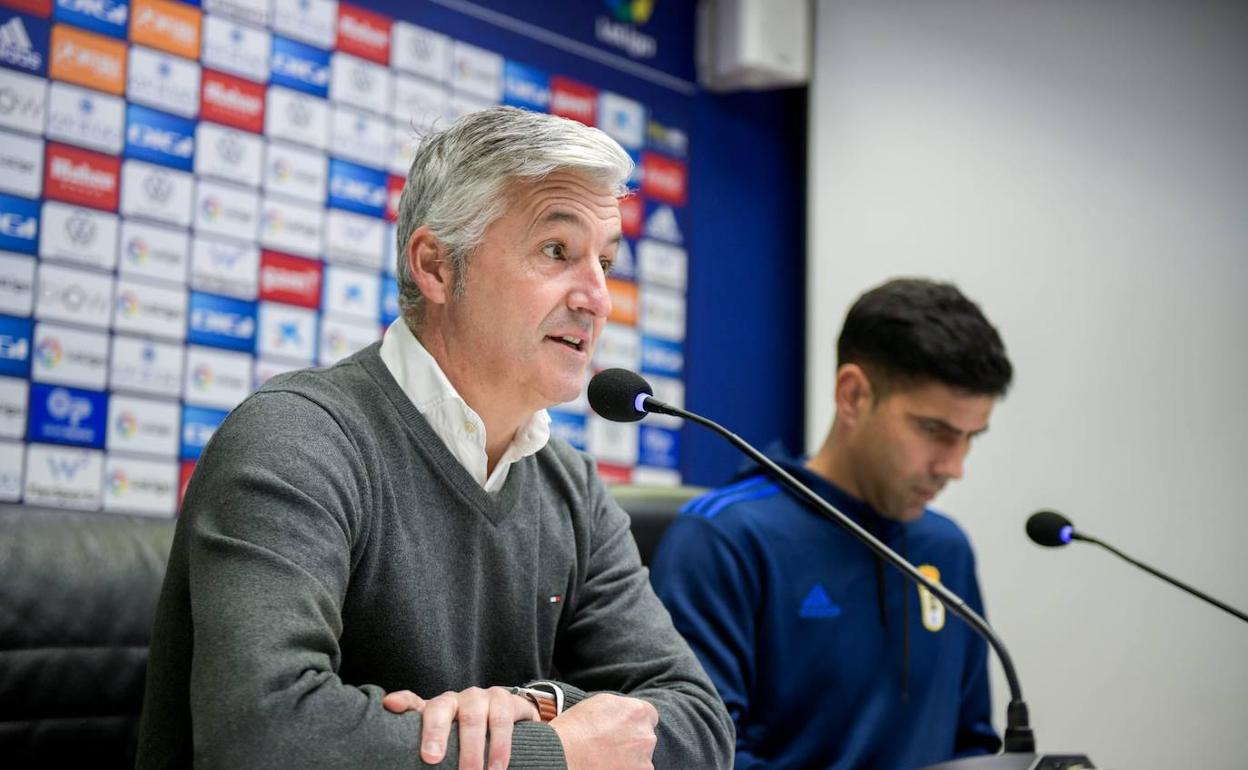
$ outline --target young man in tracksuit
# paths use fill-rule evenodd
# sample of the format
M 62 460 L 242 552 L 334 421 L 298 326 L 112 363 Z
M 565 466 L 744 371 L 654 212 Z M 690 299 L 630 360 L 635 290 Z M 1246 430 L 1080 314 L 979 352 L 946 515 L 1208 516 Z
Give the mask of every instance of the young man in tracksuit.
M 766 475 L 757 472 L 689 503 L 667 532 L 652 565 L 652 583 L 719 690 L 737 727 L 735 767 L 912 770 L 956 757 L 996 751 L 1000 743 L 991 725 L 985 644 L 926 591 L 917 588 L 842 529 L 795 498 Z M 850 309 L 838 343 L 835 421 L 817 454 L 805 459 L 777 458 L 787 470 L 896 551 L 983 612 L 972 549 L 960 527 L 927 506 L 948 482 L 959 479 L 973 439 L 987 429 L 993 405 L 1007 390 L 1013 373 L 1000 337 L 975 304 L 951 285 L 905 278 L 891 281 L 864 294 Z

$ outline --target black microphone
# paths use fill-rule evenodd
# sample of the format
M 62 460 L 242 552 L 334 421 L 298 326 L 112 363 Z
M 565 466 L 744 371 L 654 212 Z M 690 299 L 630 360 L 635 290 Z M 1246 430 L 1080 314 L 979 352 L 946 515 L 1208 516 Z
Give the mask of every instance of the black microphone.
M 1026 524 L 1026 531 L 1031 540 L 1040 545 L 1048 547 L 1059 547 L 1068 544 L 1074 535 L 1073 525 L 1066 517 L 1056 512 L 1048 510 L 1043 510 L 1035 513 L 1029 518 Z
M 1061 514 L 1050 510 L 1042 510 L 1031 515 L 1026 524 L 1026 532 L 1032 541 L 1045 547 L 1062 547 L 1075 540 L 1091 543 L 1100 546 L 1131 564 L 1219 608 L 1243 621 L 1248 622 L 1248 617 L 1245 613 L 1206 594 L 1152 567 L 1129 556 L 1095 537 L 1076 531 L 1070 520 Z
M 591 407 L 598 414 L 608 420 L 618 422 L 634 422 L 646 417 L 647 411 L 644 407 L 643 397 L 653 397 L 653 391 L 648 382 L 638 374 L 624 369 L 615 368 L 602 371 L 591 378 L 587 391 L 587 397 Z
M 592 410 L 608 420 L 629 422 L 641 419 L 648 413 L 667 414 L 700 424 L 719 434 L 767 470 L 770 475 L 829 519 L 837 523 L 891 565 L 936 596 L 946 608 L 961 618 L 994 649 L 1001 663 L 1010 692 L 1003 746 L 1005 754 L 1019 760 L 1019 754 L 1033 755 L 1035 750 L 1034 736 L 1016 672 L 1008 652 L 988 623 L 959 597 L 940 583 L 930 581 L 910 563 L 740 437 L 711 420 L 654 398 L 652 389 L 642 376 L 628 370 L 614 368 L 601 371 L 590 380 L 588 398 Z M 1012 761 L 990 766 L 1040 768 L 1093 767 L 1087 757 L 1050 755 L 1023 766 Z M 992 757 L 941 763 L 940 768 L 973 767 L 989 770 L 990 765 L 981 761 Z

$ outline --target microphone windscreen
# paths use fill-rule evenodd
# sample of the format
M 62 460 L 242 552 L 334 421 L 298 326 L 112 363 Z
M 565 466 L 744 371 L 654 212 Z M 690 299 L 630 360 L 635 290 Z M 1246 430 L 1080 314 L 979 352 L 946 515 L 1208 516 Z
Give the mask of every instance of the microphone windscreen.
M 653 395 L 653 390 L 646 380 L 634 372 L 619 368 L 610 368 L 597 373 L 590 381 L 587 394 L 590 406 L 599 415 L 608 420 L 619 422 L 631 422 L 641 420 L 647 413 L 637 408 L 637 397 L 641 394 Z
M 1051 547 L 1060 547 L 1069 543 L 1073 533 L 1073 526 L 1069 519 L 1059 513 L 1047 510 L 1043 510 L 1032 514 L 1026 524 L 1026 532 L 1032 541 L 1042 546 Z

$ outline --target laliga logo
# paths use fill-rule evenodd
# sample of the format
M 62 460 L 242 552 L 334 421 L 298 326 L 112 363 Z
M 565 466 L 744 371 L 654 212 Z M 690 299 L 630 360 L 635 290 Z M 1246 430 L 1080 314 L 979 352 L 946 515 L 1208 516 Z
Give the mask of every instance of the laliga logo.
M 276 180 L 283 183 L 289 179 L 291 167 L 288 158 L 280 157 L 273 161 L 273 175 Z
M 193 374 L 193 380 L 197 389 L 201 390 L 207 390 L 213 384 L 214 378 L 210 365 L 202 362 L 195 370 Z
M 607 0 L 606 4 L 612 15 L 619 22 L 641 25 L 647 23 L 653 11 L 654 0 Z
M 140 304 L 137 296 L 133 291 L 127 290 L 121 294 L 118 299 L 118 306 L 123 316 L 129 320 L 137 316 Z
M 655 57 L 657 50 L 657 39 L 641 32 L 636 27 L 649 21 L 654 5 L 653 0 L 607 0 L 606 4 L 613 18 L 597 17 L 595 24 L 595 33 L 598 41 L 623 50 L 632 57 L 646 59 Z
M 222 211 L 222 204 L 216 196 L 210 195 L 202 201 L 201 209 L 207 221 L 214 222 L 219 219 Z
M 131 262 L 137 264 L 142 264 L 146 262 L 150 253 L 150 249 L 146 241 L 140 236 L 136 236 L 129 241 L 126 249 L 126 253 Z
M 63 348 L 60 342 L 54 338 L 45 338 L 37 347 L 36 354 L 41 365 L 45 368 L 51 369 L 59 365 L 63 357 Z
M 128 480 L 127 475 L 123 469 L 117 467 L 110 476 L 109 483 L 110 491 L 114 494 L 119 496 L 125 494 L 128 488 Z
M 344 350 L 348 344 L 344 334 L 337 330 L 333 330 L 329 336 L 329 344 L 331 349 L 335 354 Z
M 49 394 L 46 404 L 48 412 L 51 416 L 59 420 L 66 420 L 73 426 L 77 427 L 81 421 L 91 416 L 92 410 L 91 402 L 87 399 L 74 397 L 65 388 L 56 388 Z
M 280 211 L 274 210 L 269 210 L 264 212 L 262 219 L 262 226 L 267 232 L 276 234 L 282 232 L 285 225 L 283 216 Z
M 119 414 L 115 424 L 118 431 L 123 438 L 131 438 L 137 433 L 138 421 L 132 412 L 128 411 L 124 411 Z

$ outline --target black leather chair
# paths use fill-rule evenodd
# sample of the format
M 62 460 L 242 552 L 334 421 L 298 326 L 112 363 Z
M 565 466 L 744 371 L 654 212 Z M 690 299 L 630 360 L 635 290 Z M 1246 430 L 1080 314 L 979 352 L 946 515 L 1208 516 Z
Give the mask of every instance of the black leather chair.
M 0 506 L 0 767 L 40 767 L 79 762 L 93 769 L 133 766 L 151 627 L 174 530 L 173 520 L 99 513 L 79 513 L 22 506 Z M 611 491 L 632 517 L 632 527 L 643 561 L 648 563 L 658 540 L 682 504 L 701 490 L 689 487 L 673 488 L 618 486 Z
M 708 490 L 704 488 L 687 486 L 677 487 L 665 487 L 634 485 L 619 485 L 611 488 L 612 495 L 630 515 L 632 532 L 644 564 L 649 565 L 652 556 L 665 530 L 677 514 L 681 506 L 694 497 Z
M 11 767 L 55 766 L 65 762 L 85 763 L 90 767 L 132 767 L 152 622 L 173 534 L 172 520 L 8 506 L 0 509 L 0 765 Z

